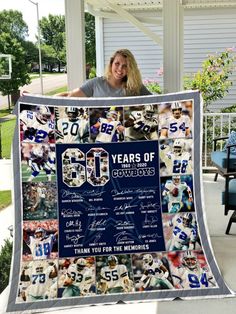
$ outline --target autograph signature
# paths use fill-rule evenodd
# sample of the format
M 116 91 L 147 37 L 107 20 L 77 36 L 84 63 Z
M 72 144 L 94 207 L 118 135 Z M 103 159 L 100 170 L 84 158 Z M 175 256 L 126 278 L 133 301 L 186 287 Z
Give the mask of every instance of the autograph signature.
M 82 238 L 84 238 L 84 236 L 80 236 L 79 234 L 75 236 L 76 235 L 72 236 L 71 236 L 67 234 L 66 236 L 66 240 L 72 242 L 74 245 L 79 243 L 79 240 Z
M 120 220 L 118 221 L 117 221 L 115 226 L 117 227 L 120 226 L 120 227 L 123 226 L 134 226 L 134 223 L 130 221 L 124 221 Z
M 114 188 L 111 192 L 112 196 L 122 195 L 129 194 L 154 194 L 156 193 L 156 189 L 150 189 L 144 188 L 146 189 L 142 189 L 138 188 L 140 189 L 126 189 L 119 191 L 115 189 Z
M 78 216 L 82 215 L 82 212 L 80 211 L 75 210 L 68 208 L 70 209 L 62 209 L 61 214 L 63 217 L 74 216 Z
M 151 238 L 149 239 L 163 238 L 157 234 L 159 233 L 154 233 L 152 234 L 141 234 L 138 236 L 140 240 L 141 239 L 146 239 Z
M 82 231 L 82 225 L 81 220 L 80 222 L 77 218 L 77 220 L 71 220 L 67 222 L 66 221 L 66 225 L 67 229 L 68 227 L 72 227 L 76 228 L 75 227 L 79 229 L 79 231 Z
M 103 227 L 104 229 L 105 225 L 106 227 L 107 221 L 106 219 L 103 219 L 99 220 L 94 220 L 88 227 L 89 230 L 93 230 L 99 227 Z
M 97 207 L 91 206 L 90 206 L 85 210 L 88 211 L 98 211 L 105 210 L 109 210 L 111 209 L 107 207 L 103 207 L 99 206 Z
M 90 191 L 84 191 L 80 194 L 83 196 L 94 196 L 98 197 L 102 196 L 103 193 L 105 193 L 105 191 L 98 191 L 92 190 Z
M 143 203 L 140 204 L 140 208 L 141 210 L 146 209 L 159 209 L 160 207 L 161 206 L 157 203 L 153 203 L 149 202 L 147 204 L 143 204 Z
M 83 198 L 80 193 L 72 192 L 68 190 L 61 190 L 62 198 L 78 199 L 83 199 Z
M 145 216 L 145 220 L 144 220 L 142 225 L 146 227 L 149 227 L 157 224 L 158 220 L 159 219 L 155 216 L 152 216 L 148 217 L 147 213 Z
M 139 206 L 137 205 L 130 205 L 126 203 L 124 204 L 119 206 L 115 206 L 114 211 L 121 210 L 125 210 L 133 208 Z
M 121 231 L 123 232 L 120 232 L 114 235 L 115 239 L 117 243 L 125 241 L 129 241 L 135 239 L 135 238 L 131 233 L 126 231 Z

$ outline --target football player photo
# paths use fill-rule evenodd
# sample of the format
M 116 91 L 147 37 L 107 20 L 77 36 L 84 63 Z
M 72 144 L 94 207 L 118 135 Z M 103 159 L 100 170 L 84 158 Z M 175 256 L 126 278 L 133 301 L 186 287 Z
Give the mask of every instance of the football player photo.
M 140 254 L 132 254 L 132 262 L 134 274 L 135 282 L 135 289 L 138 291 L 146 291 L 157 290 L 170 289 L 174 289 L 171 275 L 168 262 L 165 256 L 161 253 L 144 253 Z
M 21 160 L 22 182 L 36 182 L 55 181 L 56 165 L 55 144 L 35 144 L 21 142 Z
M 167 251 L 186 250 L 201 249 L 201 246 L 199 236 L 198 228 L 195 216 L 195 213 L 187 212 L 186 213 L 170 214 L 162 214 L 164 237 L 165 237 L 166 249 Z
M 30 260 L 38 260 L 53 259 L 57 257 L 58 253 L 58 220 L 53 220 L 29 221 L 23 221 L 23 261 Z
M 59 293 L 59 297 L 65 298 L 74 297 L 79 297 L 95 295 L 96 291 L 95 276 L 95 258 L 91 257 L 82 257 L 78 258 L 59 259 L 59 278 L 58 283 Z
M 150 105 L 130 107 L 125 108 L 125 120 L 124 124 L 125 128 L 125 141 L 129 141 L 152 140 L 158 140 L 158 114 L 157 105 L 150 104 Z
M 194 211 L 193 192 L 193 184 L 191 175 L 174 175 L 169 177 L 161 177 L 161 188 L 162 208 L 162 212 L 175 213 L 189 211 Z
M 174 140 L 161 140 L 159 145 L 160 161 L 160 176 L 179 175 L 188 174 L 192 174 L 193 169 L 192 168 L 192 139 L 176 139 Z
M 57 260 L 37 260 L 39 261 L 22 262 L 20 276 L 20 280 L 18 290 L 18 294 L 17 301 L 18 303 L 23 302 L 30 302 L 44 300 L 51 300 L 57 298 L 57 274 L 58 276 Z
M 102 256 L 96 257 L 97 293 L 101 294 L 127 293 L 134 291 L 133 276 L 133 272 L 132 274 L 130 255 L 110 255 L 108 256 Z
M 57 114 L 55 135 L 56 133 L 56 143 L 89 143 L 89 122 L 87 110 L 86 108 L 78 107 L 67 107 L 65 108 L 61 107 L 57 107 L 55 110 Z
M 23 220 L 30 220 L 53 219 L 57 219 L 57 201 L 56 194 L 57 196 L 56 187 L 56 183 L 50 182 L 30 182 L 28 183 L 23 183 L 22 187 L 23 193 Z
M 193 251 L 188 250 L 183 252 L 173 252 L 167 256 L 170 262 L 171 271 L 174 285 L 176 289 L 193 289 L 212 288 L 216 288 L 217 286 L 216 282 L 210 270 L 204 255 L 201 250 Z
M 101 142 L 105 143 L 110 142 L 120 142 L 124 140 L 124 136 L 123 134 L 124 130 L 124 126 L 122 125 L 123 119 L 123 108 L 117 107 L 111 107 L 103 109 L 98 108 L 90 109 L 90 129 L 92 142 Z
M 182 102 L 175 102 L 171 103 L 170 113 L 162 123 L 160 127 L 161 129 L 160 137 L 161 139 L 166 138 L 190 138 L 191 136 L 192 125 L 190 118 L 186 115 L 183 114 L 183 107 L 181 103 Z
M 48 106 L 34 106 L 21 104 L 19 117 L 20 119 L 20 140 L 25 142 L 38 143 L 55 143 L 54 128 L 54 115 L 53 108 Z

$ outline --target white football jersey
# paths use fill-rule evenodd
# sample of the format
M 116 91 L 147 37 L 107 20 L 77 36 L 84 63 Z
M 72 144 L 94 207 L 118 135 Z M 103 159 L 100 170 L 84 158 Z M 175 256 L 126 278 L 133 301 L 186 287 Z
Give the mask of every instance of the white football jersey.
M 71 264 L 68 269 L 67 273 L 70 274 L 70 275 L 73 280 L 73 285 L 74 285 L 80 288 L 81 293 L 82 292 L 86 291 L 88 293 L 91 286 L 91 284 L 95 282 L 95 276 L 91 268 L 87 267 L 86 267 L 80 271 L 78 270 L 77 269 L 77 265 L 75 264 Z
M 207 288 L 210 286 L 214 286 L 214 284 L 209 282 L 209 276 L 208 272 L 204 269 L 200 268 L 199 266 L 192 270 L 185 266 L 181 266 L 174 271 L 174 275 L 173 277 L 175 282 L 177 282 L 182 288 L 186 289 L 203 288 Z
M 32 236 L 29 237 L 29 245 L 33 259 L 34 260 L 41 260 L 50 258 L 50 256 L 53 244 L 55 241 L 55 236 L 52 234 L 49 235 L 41 239 L 38 239 Z
M 142 139 L 151 140 L 157 140 L 158 138 L 157 128 L 158 126 L 158 119 L 155 115 L 150 119 L 146 119 L 144 116 L 142 111 L 135 111 L 130 114 L 129 118 L 134 121 L 134 125 L 126 128 L 125 131 L 125 136 L 127 140 L 144 140 Z M 155 131 L 152 130 L 155 129 Z
M 168 133 L 167 137 L 170 138 L 184 138 L 186 135 L 186 130 L 190 128 L 190 120 L 188 116 L 182 116 L 178 119 L 177 119 L 172 116 L 168 117 L 162 126 L 162 129 L 166 129 Z
M 44 188 L 40 187 L 37 187 L 37 193 L 39 198 L 46 198 L 46 192 L 47 192 L 46 188 L 42 187 Z
M 116 133 L 117 127 L 121 125 L 121 122 L 119 121 L 111 121 L 105 118 L 99 118 L 98 121 L 100 125 L 99 128 L 99 132 L 96 138 L 95 142 L 111 142 L 115 141 L 113 137 L 114 137 L 115 133 Z
M 89 127 L 88 120 L 82 119 L 84 118 L 79 118 L 78 117 L 76 121 L 71 121 L 67 118 L 62 118 L 57 121 L 57 128 L 58 142 L 67 143 L 84 143 L 88 142 L 89 131 Z
M 184 226 L 183 222 L 183 218 L 181 216 L 177 216 L 170 224 L 170 226 L 173 226 L 172 235 L 172 236 L 168 250 L 172 251 L 173 250 L 185 250 L 189 248 L 189 244 L 192 243 L 196 242 L 197 238 L 197 227 L 196 225 Z
M 30 267 L 27 271 L 27 275 L 29 275 L 30 279 L 30 284 L 27 289 L 26 291 L 27 297 L 28 295 L 27 299 L 31 297 L 40 297 L 44 298 L 46 292 L 49 288 L 49 287 L 52 283 L 52 281 L 49 276 L 52 270 L 52 266 L 46 265 L 46 261 L 45 260 L 45 265 L 42 265 L 42 262 L 36 261 L 33 266 Z M 38 269 L 37 271 L 37 267 L 38 265 Z
M 166 168 L 165 173 L 166 171 L 166 175 L 179 174 L 191 174 L 192 172 L 192 163 L 191 156 L 189 152 L 184 152 L 180 155 L 177 155 L 169 149 L 171 148 L 167 146 L 165 149 L 160 149 L 160 156 L 161 160 L 165 163 Z
M 106 266 L 101 269 L 101 278 L 102 276 L 101 282 L 106 282 L 108 289 L 119 287 L 124 287 L 124 279 L 128 278 L 128 273 L 127 269 L 125 265 L 117 265 L 113 268 L 108 267 L 110 266 Z
M 183 192 L 188 189 L 186 182 L 181 182 L 178 184 L 177 185 L 175 184 L 170 180 L 168 180 L 165 185 L 165 191 L 168 191 L 168 209 L 170 209 L 171 208 L 173 204 L 181 204 L 182 202 Z M 178 195 L 176 196 L 173 195 L 172 192 L 176 187 L 178 190 Z
M 23 131 L 25 131 L 30 128 L 34 129 L 36 131 L 25 135 L 25 132 L 24 135 L 23 141 L 29 142 L 40 143 L 44 143 L 49 141 L 48 134 L 54 132 L 54 122 L 53 120 L 49 120 L 44 124 L 41 123 L 37 118 L 37 113 L 33 111 L 27 110 L 23 110 L 20 114 L 21 126 L 22 124 Z
M 159 267 L 163 266 L 163 265 L 162 261 L 158 259 L 158 260 L 153 262 L 152 265 L 146 264 L 144 266 L 144 274 L 149 277 L 161 278 L 162 277 L 164 273 L 162 269 Z

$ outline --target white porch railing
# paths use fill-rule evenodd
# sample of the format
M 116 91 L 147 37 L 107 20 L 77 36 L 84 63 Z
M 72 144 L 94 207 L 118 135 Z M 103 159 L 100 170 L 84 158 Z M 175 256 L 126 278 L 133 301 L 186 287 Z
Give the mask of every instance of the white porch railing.
M 203 158 L 202 162 L 203 170 L 207 170 L 214 169 L 211 164 L 210 155 L 213 149 L 213 138 L 226 136 L 229 135 L 232 130 L 236 130 L 236 112 L 234 113 L 204 113 L 203 116 L 203 153 L 202 158 Z M 224 141 L 219 141 L 219 149 L 222 149 L 224 145 Z

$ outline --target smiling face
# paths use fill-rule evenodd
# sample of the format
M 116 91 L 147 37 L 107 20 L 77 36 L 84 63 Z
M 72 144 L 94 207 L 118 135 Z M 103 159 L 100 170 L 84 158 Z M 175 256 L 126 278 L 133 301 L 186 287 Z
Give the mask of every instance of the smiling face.
M 128 72 L 127 59 L 121 55 L 119 54 L 117 54 L 114 59 L 111 65 L 111 72 L 112 76 L 115 81 L 119 81 L 121 82 L 126 77 Z

